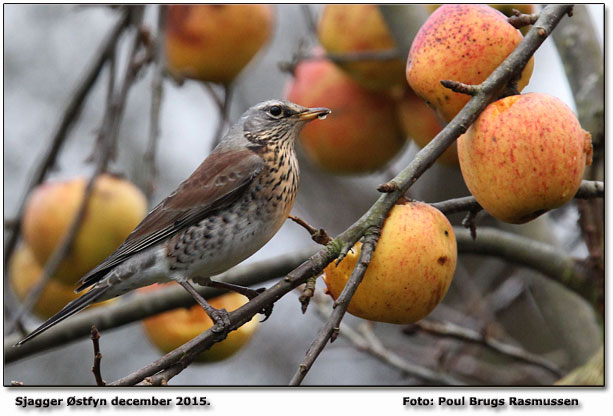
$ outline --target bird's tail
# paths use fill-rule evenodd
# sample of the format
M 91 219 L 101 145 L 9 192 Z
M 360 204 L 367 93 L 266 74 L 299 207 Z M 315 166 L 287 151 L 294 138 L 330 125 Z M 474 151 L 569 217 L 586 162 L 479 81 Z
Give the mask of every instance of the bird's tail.
M 67 304 L 65 307 L 56 314 L 50 318 L 24 338 L 15 345 L 19 346 L 67 318 L 75 314 L 93 303 L 103 295 L 109 288 L 109 286 L 102 286 L 104 287 L 93 288 L 81 296 Z

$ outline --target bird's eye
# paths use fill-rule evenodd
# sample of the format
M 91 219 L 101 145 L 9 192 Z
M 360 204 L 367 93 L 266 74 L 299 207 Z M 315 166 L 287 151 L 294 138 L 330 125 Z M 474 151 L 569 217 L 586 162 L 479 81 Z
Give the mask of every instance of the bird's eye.
M 274 105 L 276 106 L 272 106 L 269 108 L 269 112 L 272 116 L 276 116 L 274 117 L 281 115 L 282 111 L 282 109 L 278 106 Z

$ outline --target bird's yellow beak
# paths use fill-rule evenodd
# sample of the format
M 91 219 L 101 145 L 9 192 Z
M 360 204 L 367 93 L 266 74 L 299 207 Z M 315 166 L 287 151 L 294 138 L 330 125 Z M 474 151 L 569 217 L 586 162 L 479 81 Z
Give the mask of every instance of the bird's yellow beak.
M 320 107 L 322 108 L 310 108 L 298 114 L 299 119 L 305 121 L 309 121 L 317 118 L 324 119 L 327 115 L 331 113 L 331 109 Z

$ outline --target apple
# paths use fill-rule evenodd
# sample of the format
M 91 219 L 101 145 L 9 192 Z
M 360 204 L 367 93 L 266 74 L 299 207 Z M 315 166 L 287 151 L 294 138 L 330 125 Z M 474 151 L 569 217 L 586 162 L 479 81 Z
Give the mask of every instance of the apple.
M 454 92 L 441 85 L 440 80 L 452 80 L 473 85 L 480 84 L 491 74 L 518 45 L 523 38 L 520 32 L 507 22 L 507 18 L 500 12 L 486 5 L 470 4 L 442 5 L 431 15 L 421 28 L 413 41 L 409 54 L 406 70 L 406 77 L 412 89 L 435 108 L 443 119 L 448 122 L 456 115 L 469 100 L 471 96 Z M 527 85 L 532 73 L 534 62 L 532 57 L 522 72 L 518 85 L 520 91 Z
M 321 44 L 327 52 L 339 54 L 349 54 L 357 52 L 374 51 L 394 49 L 397 47 L 376 4 L 329 4 L 324 7 L 318 26 L 318 36 Z M 371 60 L 339 64 L 348 74 L 365 87 L 380 90 L 386 90 L 392 88 L 405 88 L 404 69 L 405 63 L 403 59 L 392 59 L 388 60 Z
M 347 311 L 353 315 L 370 320 L 398 324 L 413 323 L 427 316 L 443 299 L 451 283 L 454 274 L 457 258 L 457 246 L 452 226 L 441 212 L 429 205 L 421 202 L 406 202 L 393 207 L 382 229 L 381 235 L 363 279 L 351 300 Z M 335 299 L 339 297 L 357 263 L 361 248 L 361 243 L 357 243 L 343 260 L 336 266 L 334 262 L 325 268 L 323 277 L 330 295 Z
M 140 190 L 127 181 L 110 175 L 105 174 L 98 177 L 86 209 L 86 214 L 76 235 L 71 249 L 67 257 L 63 260 L 54 276 L 66 284 L 74 284 L 82 276 L 115 251 L 146 214 L 147 204 L 146 199 Z M 25 206 L 22 230 L 25 241 L 30 246 L 35 257 L 40 264 L 45 264 L 61 242 L 72 223 L 82 202 L 87 181 L 82 177 L 69 180 L 47 182 L 35 188 L 29 196 Z
M 585 166 L 591 164 L 592 146 L 590 134 L 582 129 L 574 113 L 558 98 L 545 94 L 531 93 L 506 97 L 489 105 L 465 134 L 458 139 L 458 152 L 463 178 L 470 191 L 485 210 L 501 221 L 518 224 L 527 222 L 552 209 L 560 206 L 572 199 L 580 186 Z
M 27 246 L 23 245 L 16 250 L 9 262 L 9 280 L 16 296 L 20 301 L 24 300 L 28 294 L 39 282 L 43 272 L 43 268 L 36 260 L 31 249 Z M 75 294 L 73 286 L 63 284 L 59 279 L 50 279 L 41 294 L 33 309 L 34 314 L 42 319 L 47 319 L 57 313 L 69 302 L 80 296 L 82 294 Z M 106 302 L 91 305 L 93 307 L 98 306 Z
M 212 327 L 213 323 L 200 305 L 195 305 L 189 308 L 176 309 L 147 318 L 142 321 L 145 332 L 152 343 L 163 353 L 167 353 L 177 348 Z M 236 330 L 229 333 L 226 339 L 213 345 L 209 350 L 205 351 L 197 357 L 196 362 L 211 362 L 223 360 L 231 356 L 247 344 L 253 335 L 259 324 L 256 316 L 253 319 Z M 212 299 L 208 301 L 211 306 L 218 309 L 223 308 L 230 312 L 245 304 L 249 299 L 237 293 L 231 292 Z M 143 292 L 154 290 L 164 285 L 157 284 L 139 289 L 139 291 Z
M 203 81 L 229 84 L 250 61 L 269 39 L 274 28 L 274 10 L 271 5 L 259 4 L 202 4 L 198 5 L 166 5 L 165 51 L 168 70 L 176 79 L 191 78 Z
M 436 112 L 429 107 L 424 100 L 419 97 L 411 90 L 407 89 L 404 95 L 398 103 L 397 108 L 398 113 L 401 124 L 406 135 L 412 139 L 419 146 L 423 148 L 442 130 L 444 126 L 438 118 Z M 455 167 L 459 166 L 456 143 L 455 142 L 436 160 L 446 165 Z
M 387 95 L 364 88 L 328 60 L 321 58 L 302 61 L 295 68 L 294 80 L 289 85 L 286 95 L 289 100 L 308 107 L 324 105 L 333 111 L 325 122 L 315 121 L 304 127 L 300 135 L 300 142 L 309 160 L 322 169 L 336 174 L 351 174 L 366 173 L 382 168 L 398 153 L 406 142 L 396 113 L 394 101 Z

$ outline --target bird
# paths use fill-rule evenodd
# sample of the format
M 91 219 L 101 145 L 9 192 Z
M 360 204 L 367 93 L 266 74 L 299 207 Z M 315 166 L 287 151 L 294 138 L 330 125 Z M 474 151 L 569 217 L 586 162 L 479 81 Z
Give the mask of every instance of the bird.
M 276 234 L 288 216 L 295 198 L 299 182 L 299 170 L 294 144 L 301 129 L 310 121 L 324 118 L 332 112 L 327 107 L 307 108 L 286 100 L 267 100 L 249 108 L 227 132 L 219 143 L 190 176 L 173 192 L 152 209 L 115 252 L 81 278 L 76 292 L 89 290 L 66 306 L 17 343 L 21 345 L 62 321 L 94 303 L 117 297 L 140 287 L 171 281 L 177 281 L 194 297 L 221 330 L 227 322 L 227 312 L 213 308 L 199 294 L 190 281 L 203 285 L 231 289 L 252 298 L 260 291 L 213 280 L 209 277 L 223 272 L 246 259 L 258 250 Z

